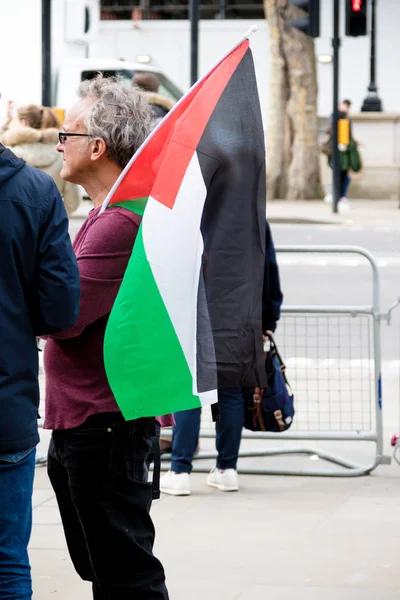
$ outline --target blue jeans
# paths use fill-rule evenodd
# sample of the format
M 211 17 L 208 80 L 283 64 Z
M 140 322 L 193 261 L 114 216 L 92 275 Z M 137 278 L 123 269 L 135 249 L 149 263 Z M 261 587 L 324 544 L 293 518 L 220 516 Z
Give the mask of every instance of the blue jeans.
M 32 600 L 32 588 L 30 567 L 27 549 L 30 537 L 32 525 L 32 496 L 35 465 L 35 449 L 31 449 L 22 451 L 9 453 L 0 453 L 0 600 Z
M 241 389 L 237 388 L 231 388 L 218 391 L 219 420 L 216 424 L 216 448 L 218 453 L 217 462 L 217 467 L 222 470 L 231 468 L 236 469 L 241 439 L 242 430 L 244 423 L 244 402 Z M 200 429 L 201 408 L 178 412 L 174 414 L 176 424 L 173 429 L 171 461 L 171 470 L 177 473 L 190 473 L 192 469 L 192 462 L 196 447 Z
M 349 186 L 351 182 L 351 179 L 347 172 L 343 175 L 341 182 L 341 190 L 340 197 L 346 197 Z

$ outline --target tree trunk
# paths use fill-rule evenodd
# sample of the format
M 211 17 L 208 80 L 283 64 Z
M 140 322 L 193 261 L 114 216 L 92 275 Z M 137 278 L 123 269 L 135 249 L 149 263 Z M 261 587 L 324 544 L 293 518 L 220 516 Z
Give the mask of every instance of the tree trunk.
M 275 0 L 265 0 L 265 9 L 268 21 L 271 58 L 271 82 L 269 90 L 268 118 L 266 147 L 267 161 L 267 200 L 286 196 L 287 184 L 287 170 L 284 166 L 284 149 L 286 121 L 286 107 L 288 96 L 286 70 L 286 62 L 283 56 L 282 47 L 282 33 L 281 28 L 282 22 L 279 16 Z
M 267 199 L 286 198 L 291 200 L 320 198 L 324 195 L 320 178 L 318 131 L 316 66 L 313 40 L 287 23 L 292 19 L 305 17 L 304 11 L 289 4 L 287 0 L 264 0 L 265 14 L 269 24 L 271 63 L 271 78 L 269 98 L 267 141 Z

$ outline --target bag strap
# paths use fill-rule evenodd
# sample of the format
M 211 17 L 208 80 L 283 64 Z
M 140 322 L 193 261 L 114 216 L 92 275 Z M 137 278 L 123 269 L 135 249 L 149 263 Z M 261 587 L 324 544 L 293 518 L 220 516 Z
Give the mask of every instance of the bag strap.
M 153 468 L 152 491 L 152 499 L 160 499 L 160 479 L 161 465 L 161 461 L 160 440 L 159 435 L 156 435 L 151 438 L 152 440 L 152 445 L 151 452 L 153 459 Z
M 270 342 L 272 351 L 275 353 L 281 365 L 282 370 L 284 371 L 286 370 L 286 366 L 280 353 L 274 338 L 271 334 L 267 333 L 266 335 L 268 338 Z
M 280 363 L 280 369 L 284 379 L 285 383 L 289 389 L 291 395 L 293 396 L 293 392 L 290 384 L 288 381 L 286 374 L 286 365 L 278 349 L 274 338 L 271 334 L 267 333 L 266 335 L 268 338 L 270 342 L 271 347 L 271 351 L 274 352 Z

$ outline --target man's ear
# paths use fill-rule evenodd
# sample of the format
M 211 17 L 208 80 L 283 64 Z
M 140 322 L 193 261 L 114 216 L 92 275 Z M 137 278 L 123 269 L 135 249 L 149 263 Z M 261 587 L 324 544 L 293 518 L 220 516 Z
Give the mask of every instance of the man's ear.
M 101 138 L 97 138 L 92 141 L 91 146 L 91 154 L 90 158 L 94 161 L 99 159 L 106 154 L 107 147 L 105 141 Z

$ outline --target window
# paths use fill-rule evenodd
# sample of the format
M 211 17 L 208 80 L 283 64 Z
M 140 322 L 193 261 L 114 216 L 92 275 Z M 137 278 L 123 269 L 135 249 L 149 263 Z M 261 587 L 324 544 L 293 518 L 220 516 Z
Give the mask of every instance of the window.
M 122 77 L 124 84 L 130 86 L 132 78 L 135 74 L 135 71 L 126 69 L 118 70 L 90 70 L 82 71 L 81 76 L 81 81 L 94 79 L 98 75 L 99 71 L 103 76 L 108 77 L 117 76 Z M 154 74 L 160 82 L 159 93 L 170 98 L 176 102 L 181 98 L 183 94 L 181 90 L 174 85 L 162 72 L 154 72 Z M 146 73 L 145 67 L 139 71 Z
M 132 20 L 185 19 L 189 18 L 188 13 L 189 2 L 184 0 L 135 0 L 101 0 L 101 18 L 104 20 Z M 255 0 L 200 0 L 200 19 L 263 19 L 264 15 L 263 2 Z

